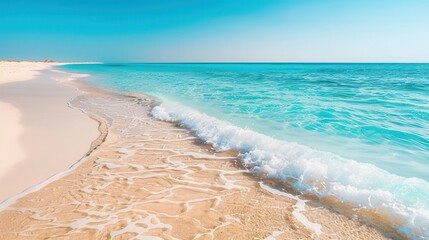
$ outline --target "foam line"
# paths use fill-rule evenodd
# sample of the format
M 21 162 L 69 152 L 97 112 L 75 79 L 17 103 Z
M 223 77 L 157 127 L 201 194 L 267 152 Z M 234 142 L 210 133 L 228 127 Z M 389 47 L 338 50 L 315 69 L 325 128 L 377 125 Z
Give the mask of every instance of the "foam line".
M 293 180 L 293 186 L 300 191 L 313 194 L 322 198 L 334 195 L 338 201 L 350 203 L 356 207 L 370 209 L 391 219 L 391 224 L 400 232 L 413 239 L 422 239 L 429 238 L 429 183 L 422 179 L 401 177 L 390 173 L 371 164 L 358 162 L 327 152 L 318 151 L 309 147 L 295 143 L 277 140 L 259 133 L 247 129 L 243 129 L 226 122 L 209 116 L 175 102 L 164 101 L 161 105 L 154 107 L 151 111 L 152 116 L 163 121 L 177 122 L 191 130 L 201 139 L 213 145 L 216 150 L 239 150 L 242 164 L 248 167 L 251 171 L 265 174 L 269 177 L 276 178 L 283 181 Z
M 316 223 L 310 222 L 305 215 L 301 213 L 305 211 L 305 204 L 306 200 L 303 200 L 298 197 L 288 193 L 280 191 L 271 187 L 267 185 L 262 182 L 259 182 L 259 186 L 263 189 L 273 194 L 278 195 L 292 199 L 296 201 L 296 204 L 294 205 L 293 216 L 300 222 L 309 229 L 311 230 L 318 235 L 322 234 L 321 225 Z

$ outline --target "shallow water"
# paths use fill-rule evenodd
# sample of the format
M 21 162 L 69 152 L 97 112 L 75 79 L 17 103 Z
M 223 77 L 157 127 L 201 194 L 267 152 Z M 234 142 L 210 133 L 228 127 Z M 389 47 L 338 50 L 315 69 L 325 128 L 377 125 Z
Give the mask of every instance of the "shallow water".
M 294 179 L 294 186 L 304 192 L 314 193 L 322 197 L 334 194 L 339 199 L 361 207 L 378 209 L 381 213 L 390 212 L 393 218 L 399 216 L 407 222 L 397 226 L 399 230 L 415 238 L 429 236 L 429 130 L 429 65 L 423 64 L 95 64 L 91 65 L 74 65 L 62 66 L 63 70 L 92 74 L 89 82 L 116 90 L 149 94 L 162 100 L 161 105 L 152 110 L 154 116 L 164 120 L 177 121 L 195 131 L 198 136 L 220 149 L 240 149 L 243 162 L 256 171 L 260 171 L 283 180 Z

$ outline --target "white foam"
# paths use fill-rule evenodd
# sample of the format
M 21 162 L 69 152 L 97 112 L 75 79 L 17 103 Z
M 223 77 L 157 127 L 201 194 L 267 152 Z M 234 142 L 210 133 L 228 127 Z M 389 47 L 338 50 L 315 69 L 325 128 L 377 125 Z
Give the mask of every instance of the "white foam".
M 273 231 L 271 235 L 265 238 L 265 240 L 276 240 L 276 237 L 280 236 L 280 235 L 284 233 L 280 231 Z
M 89 77 L 92 75 L 88 74 L 74 73 L 72 73 L 59 70 L 56 68 L 51 68 L 50 71 L 64 74 L 67 74 L 67 76 L 66 80 L 71 81 L 78 80 L 76 79 Z
M 314 194 L 322 198 L 333 195 L 340 201 L 347 202 L 361 208 L 367 208 L 388 216 L 392 219 L 392 225 L 407 236 L 414 239 L 424 239 L 429 237 L 429 183 L 421 179 L 413 178 L 407 178 L 391 174 L 371 164 L 357 162 L 331 153 L 318 151 L 299 144 L 277 140 L 250 130 L 237 127 L 227 122 L 211 117 L 192 109 L 173 102 L 163 102 L 162 105 L 154 107 L 151 112 L 154 117 L 166 121 L 177 122 L 195 132 L 198 137 L 211 144 L 218 150 L 239 150 L 242 161 L 251 171 L 266 173 L 268 177 L 274 177 L 281 180 L 294 179 L 293 186 L 302 192 Z M 404 224 L 393 220 L 404 219 Z
M 321 230 L 322 226 L 321 225 L 316 223 L 310 222 L 307 218 L 302 212 L 306 211 L 305 210 L 305 202 L 308 200 L 303 200 L 298 197 L 288 193 L 280 191 L 271 187 L 270 187 L 262 182 L 258 182 L 261 188 L 274 194 L 286 197 L 292 199 L 296 201 L 296 204 L 294 205 L 294 209 L 292 213 L 295 218 L 305 226 L 309 229 L 311 230 L 319 236 L 322 232 Z
M 86 78 L 92 76 L 88 74 L 79 74 L 73 73 L 75 74 L 71 74 L 69 78 L 67 79 L 71 81 L 72 81 L 76 80 L 80 78 Z

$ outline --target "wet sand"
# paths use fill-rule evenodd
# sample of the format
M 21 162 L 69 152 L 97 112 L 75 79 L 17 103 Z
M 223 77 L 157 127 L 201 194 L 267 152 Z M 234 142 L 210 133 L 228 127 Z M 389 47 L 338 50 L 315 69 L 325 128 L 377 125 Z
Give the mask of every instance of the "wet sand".
M 68 168 L 88 152 L 91 144 L 98 136 L 97 123 L 77 109 L 68 106 L 68 102 L 80 93 L 76 90 L 66 86 L 55 80 L 70 76 L 63 74 L 50 72 L 46 74 L 40 73 L 56 64 L 32 62 L 0 62 L 0 110 L 1 114 L 0 125 L 0 202 L 34 185 L 43 181 L 51 176 Z
M 299 197 L 280 190 L 269 181 L 262 182 L 242 167 L 235 151 L 215 152 L 212 147 L 201 142 L 189 131 L 172 123 L 159 121 L 151 117 L 149 113 L 153 102 L 149 99 L 121 95 L 98 90 L 76 83 L 84 93 L 70 102 L 74 107 L 84 110 L 88 115 L 100 122 L 102 134 L 91 153 L 68 170 L 36 186 L 25 194 L 0 205 L 0 230 L 3 239 L 43 239 L 47 238 L 72 239 L 385 239 L 394 237 L 354 218 L 347 217 L 317 203 L 307 204 Z

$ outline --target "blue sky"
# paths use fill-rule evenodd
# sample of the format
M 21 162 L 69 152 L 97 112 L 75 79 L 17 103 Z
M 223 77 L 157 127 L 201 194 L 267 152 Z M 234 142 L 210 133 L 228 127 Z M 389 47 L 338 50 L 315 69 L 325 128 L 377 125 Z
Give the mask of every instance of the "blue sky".
M 0 0 L 0 59 L 52 59 L 64 61 L 145 62 L 220 62 L 224 61 L 255 62 L 429 62 L 429 0 L 380 0 L 376 1 L 364 0 L 357 1 L 341 0 L 157 0 L 106 0 L 102 1 L 96 0 L 41 0 L 37 1 L 21 0 Z

